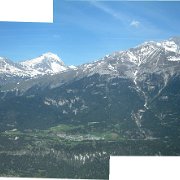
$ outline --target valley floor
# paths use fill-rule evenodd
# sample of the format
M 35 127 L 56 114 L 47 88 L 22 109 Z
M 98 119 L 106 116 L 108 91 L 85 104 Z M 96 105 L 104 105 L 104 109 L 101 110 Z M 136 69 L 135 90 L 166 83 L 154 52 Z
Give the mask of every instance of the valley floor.
M 99 133 L 95 133 L 83 134 L 83 132 L 75 130 L 83 130 L 83 127 L 63 124 L 46 130 L 28 130 L 21 132 L 15 129 L 3 132 L 0 135 L 0 176 L 4 176 L 8 177 L 12 176 L 19 177 L 37 177 L 60 178 L 73 178 L 104 179 L 108 179 L 109 175 L 109 159 L 111 155 L 127 155 L 125 156 L 134 155 L 142 156 L 140 155 L 180 155 L 179 139 L 170 139 L 166 138 L 162 139 L 129 139 L 121 138 L 116 134 L 111 132 Z

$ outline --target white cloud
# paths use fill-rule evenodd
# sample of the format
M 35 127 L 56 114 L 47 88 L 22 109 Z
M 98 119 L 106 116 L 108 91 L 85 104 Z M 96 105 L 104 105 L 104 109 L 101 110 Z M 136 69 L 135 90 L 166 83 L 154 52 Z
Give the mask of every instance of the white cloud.
M 139 27 L 140 23 L 141 22 L 133 20 L 130 24 L 130 26 L 137 28 Z
M 104 3 L 96 1 L 90 1 L 90 3 L 96 7 L 97 8 L 98 8 L 106 13 L 119 20 L 123 23 L 126 23 L 129 19 L 129 17 L 124 14 L 121 12 L 122 13 L 118 12 L 117 12 L 112 9 L 104 4 Z

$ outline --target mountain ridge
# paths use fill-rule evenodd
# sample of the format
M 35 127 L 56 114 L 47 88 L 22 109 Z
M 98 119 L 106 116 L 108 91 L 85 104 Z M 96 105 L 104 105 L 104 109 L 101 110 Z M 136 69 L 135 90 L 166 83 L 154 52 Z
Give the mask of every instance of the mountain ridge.
M 58 80 L 63 82 L 66 78 L 69 81 L 75 79 L 80 79 L 87 76 L 92 76 L 93 74 L 108 75 L 116 77 L 129 78 L 136 84 L 147 77 L 142 75 L 147 72 L 152 73 L 156 73 L 160 72 L 166 74 L 165 77 L 170 75 L 171 77 L 175 73 L 179 73 L 180 51 L 174 51 L 174 45 L 178 49 L 176 46 L 179 46 L 179 44 L 175 45 L 174 44 L 174 40 L 178 40 L 178 38 L 174 39 L 172 44 L 172 37 L 170 40 L 166 40 L 161 42 L 146 42 L 140 45 L 125 51 L 121 51 L 112 53 L 97 61 L 90 63 L 81 65 L 76 67 L 72 66 L 65 66 L 61 59 L 58 56 L 51 53 L 47 53 L 39 57 L 29 61 L 21 62 L 20 65 L 26 63 L 30 62 L 30 65 L 26 66 L 25 67 L 27 69 L 25 77 L 17 77 L 14 81 L 14 85 L 10 82 L 13 88 L 17 88 L 16 83 L 24 84 L 24 78 L 27 79 L 26 85 L 29 81 L 29 89 L 31 86 L 31 78 L 34 84 L 41 82 L 47 82 L 44 80 L 44 76 L 52 82 L 52 87 L 57 87 L 59 83 Z M 60 72 L 52 72 L 49 65 L 44 67 L 43 62 L 45 56 L 50 56 L 51 61 L 55 56 L 55 62 L 58 60 L 64 69 L 60 69 Z M 40 60 L 40 66 L 37 66 L 33 71 L 31 65 L 36 66 L 39 62 L 34 64 L 32 62 L 37 60 Z M 4 80 L 4 84 L 9 84 L 9 80 Z M 166 48 L 167 44 L 172 46 L 172 48 Z M 44 72 L 44 68 L 45 70 L 48 66 L 48 70 Z M 36 74 L 32 76 L 32 71 Z M 34 77 L 37 80 L 33 81 Z M 24 67 L 22 65 L 22 70 Z M 52 80 L 56 78 L 57 80 Z M 40 68 L 40 71 L 37 69 Z M 6 89 L 6 86 L 3 87 Z
M 164 53 L 166 57 L 166 60 L 170 61 L 179 62 L 180 60 L 180 38 L 170 38 L 169 40 L 165 40 L 160 42 L 151 41 L 143 43 L 133 48 L 127 49 L 129 50 L 115 52 L 111 54 L 107 55 L 103 58 L 97 61 L 91 63 L 87 63 L 77 66 L 79 67 L 73 66 L 69 66 L 65 65 L 63 61 L 55 54 L 51 53 L 52 52 L 45 53 L 38 57 L 33 59 L 21 62 L 15 63 L 5 58 L 0 57 L 1 63 L 0 70 L 0 74 L 6 73 L 5 67 L 3 70 L 2 59 L 6 59 L 10 63 L 9 67 L 9 71 L 6 72 L 12 73 L 12 76 L 24 76 L 32 78 L 33 77 L 41 76 L 49 74 L 53 75 L 54 74 L 61 73 L 71 69 L 75 70 L 84 68 L 84 71 L 91 69 L 91 73 L 93 71 L 92 68 L 93 66 L 95 71 L 98 71 L 98 67 L 103 69 L 105 65 L 106 61 L 111 60 L 110 65 L 106 64 L 106 69 L 102 70 L 99 70 L 100 73 L 109 73 L 117 70 L 118 63 L 125 64 L 129 64 L 139 66 L 143 64 L 146 59 L 147 62 L 149 56 L 151 56 L 158 51 L 163 51 L 160 53 Z M 113 66 L 111 62 L 116 58 L 117 66 Z M 20 74 L 16 74 L 16 70 Z

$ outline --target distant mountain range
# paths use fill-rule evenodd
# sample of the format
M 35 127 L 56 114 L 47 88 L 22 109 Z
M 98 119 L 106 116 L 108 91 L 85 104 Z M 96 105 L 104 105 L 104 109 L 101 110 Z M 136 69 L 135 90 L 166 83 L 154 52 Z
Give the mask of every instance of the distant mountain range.
M 160 42 L 156 42 L 150 41 L 151 42 L 146 42 L 134 48 L 132 48 L 126 51 L 115 52 L 112 54 L 106 56 L 100 60 L 96 61 L 92 63 L 84 64 L 78 67 L 72 66 L 66 66 L 62 60 L 56 55 L 50 52 L 44 54 L 37 58 L 29 60 L 22 62 L 15 63 L 8 59 L 0 57 L 0 76 L 5 83 L 7 84 L 10 77 L 16 77 L 29 79 L 34 78 L 40 77 L 44 75 L 50 75 L 59 74 L 71 70 L 82 71 L 87 73 L 87 75 L 91 75 L 96 73 L 103 74 L 115 74 L 119 75 L 119 68 L 123 67 L 123 66 L 135 68 L 140 67 L 144 64 L 150 64 L 154 66 L 155 63 L 157 67 L 161 63 L 171 64 L 174 62 L 179 62 L 180 60 L 179 52 L 180 52 L 179 46 L 180 42 L 178 37 L 172 38 L 168 40 Z M 156 61 L 157 57 L 153 60 L 153 57 L 160 56 L 164 56 L 164 59 L 159 62 Z M 133 78 L 133 76 L 135 77 L 137 73 L 131 72 L 124 70 L 126 74 L 130 73 L 129 76 Z M 5 77 L 8 79 L 3 79 Z

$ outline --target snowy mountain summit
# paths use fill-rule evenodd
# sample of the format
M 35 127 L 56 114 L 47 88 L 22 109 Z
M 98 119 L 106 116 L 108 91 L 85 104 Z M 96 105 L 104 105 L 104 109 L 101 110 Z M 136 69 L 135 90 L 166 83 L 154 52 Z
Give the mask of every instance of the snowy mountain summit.
M 37 58 L 25 61 L 20 63 L 26 70 L 31 71 L 32 71 L 34 75 L 35 75 L 42 74 L 40 75 L 49 74 L 55 74 L 61 72 L 62 72 L 68 69 L 68 68 L 60 58 L 56 55 L 52 53 L 48 52 L 49 53 L 46 53 Z

